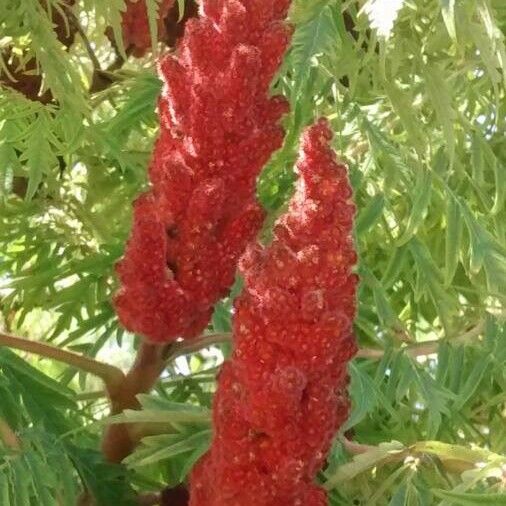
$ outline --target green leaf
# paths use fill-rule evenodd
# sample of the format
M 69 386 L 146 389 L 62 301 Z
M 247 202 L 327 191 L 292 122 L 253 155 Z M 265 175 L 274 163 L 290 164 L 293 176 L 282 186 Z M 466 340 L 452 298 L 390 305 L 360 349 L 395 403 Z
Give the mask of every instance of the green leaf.
M 372 291 L 374 296 L 375 306 L 379 319 L 386 328 L 400 328 L 400 323 L 396 314 L 389 301 L 387 293 L 380 282 L 368 268 L 363 265 L 360 268 L 360 274 L 364 283 L 366 283 Z
M 210 421 L 210 413 L 205 408 L 199 411 L 193 410 L 161 410 L 145 409 L 141 411 L 131 410 L 126 410 L 123 414 L 114 416 L 107 419 L 107 423 L 164 423 L 168 424 L 177 423 L 199 423 L 208 424 Z
M 490 290 L 500 294 L 505 293 L 506 285 L 506 248 L 500 244 L 495 239 L 472 214 L 465 202 L 459 199 L 459 206 L 469 233 L 470 241 L 470 274 L 477 274 L 483 267 L 485 271 L 488 285 Z
M 506 494 L 497 494 L 490 493 L 486 494 L 474 493 L 462 493 L 442 490 L 440 489 L 432 489 L 432 492 L 441 499 L 447 500 L 451 504 L 457 506 L 473 506 L 484 505 L 501 506 L 506 505 Z
M 311 67 L 313 58 L 318 54 L 329 50 L 329 48 L 334 47 L 338 39 L 336 28 L 332 15 L 332 10 L 328 7 L 324 7 L 314 18 L 307 22 L 302 24 L 297 27 L 292 39 L 292 63 L 294 71 L 295 89 L 299 91 Z
M 416 296 L 419 300 L 424 294 L 428 294 L 432 300 L 433 304 L 446 328 L 449 328 L 449 322 L 454 306 L 453 295 L 444 285 L 444 277 L 441 271 L 435 264 L 428 249 L 422 242 L 415 238 L 412 238 L 409 244 L 410 250 L 416 263 L 418 272 Z
M 424 72 L 424 79 L 428 95 L 434 108 L 438 120 L 442 127 L 446 143 L 446 147 L 450 162 L 450 167 L 453 167 L 456 146 L 455 125 L 456 114 L 452 105 L 452 95 L 450 92 L 449 84 L 443 77 L 444 73 L 442 67 L 436 64 L 426 65 Z
M 447 204 L 447 206 L 445 240 L 445 268 L 444 273 L 445 281 L 445 285 L 449 286 L 453 279 L 459 262 L 459 257 L 462 240 L 463 225 L 462 216 L 457 202 L 453 198 L 449 198 Z
M 400 275 L 404 268 L 406 263 L 407 258 L 408 248 L 405 246 L 397 247 L 396 245 L 394 253 L 390 255 L 390 258 L 384 272 L 383 277 L 381 280 L 381 285 L 386 289 L 390 288 L 392 285 L 400 279 Z
M 495 183 L 495 194 L 494 205 L 491 211 L 492 214 L 497 214 L 503 209 L 506 199 L 506 166 L 502 165 L 499 161 L 495 160 L 495 162 L 493 165 L 494 169 Z
M 425 406 L 429 413 L 428 422 L 428 433 L 430 437 L 434 436 L 440 428 L 443 414 L 449 414 L 449 401 L 455 397 L 450 391 L 440 385 L 424 370 L 419 367 L 415 362 L 410 360 L 412 376 L 418 388 L 419 393 L 424 402 Z
M 201 444 L 186 457 L 183 464 L 178 468 L 180 469 L 178 477 L 178 481 L 181 482 L 184 480 L 198 461 L 205 453 L 208 449 L 210 445 L 210 441 L 202 440 Z
M 143 0 L 146 2 L 146 6 L 148 21 L 150 35 L 151 39 L 153 53 L 156 57 L 157 53 L 158 31 L 158 21 L 160 4 L 160 0 Z
M 396 169 L 394 176 L 398 178 L 399 174 L 406 173 L 410 174 L 412 171 L 401 151 L 386 137 L 378 127 L 369 121 L 365 115 L 360 115 L 360 123 L 361 127 L 367 135 L 372 151 L 374 159 L 378 166 L 384 167 L 386 171 Z
M 348 419 L 343 428 L 346 431 L 358 424 L 375 408 L 378 402 L 378 398 L 376 394 L 376 386 L 367 373 L 363 372 L 359 366 L 352 362 L 349 366 L 350 378 L 350 393 L 353 403 L 353 409 Z
M 377 221 L 382 215 L 385 204 L 385 200 L 383 194 L 379 194 L 371 198 L 367 207 L 361 210 L 356 219 L 355 226 L 356 233 L 358 237 L 362 237 Z
M 325 6 L 330 3 L 331 0 L 315 0 L 312 2 L 308 2 L 304 0 L 297 0 L 293 1 L 290 9 L 289 16 L 290 21 L 296 25 L 306 23 L 318 15 Z
M 364 472 L 373 468 L 378 465 L 383 461 L 404 451 L 405 449 L 404 445 L 396 441 L 387 443 L 383 443 L 365 452 L 355 456 L 351 462 L 341 465 L 332 475 L 328 476 L 324 486 L 325 490 L 331 490 L 341 483 L 348 482 L 356 476 Z
M 177 402 L 166 399 L 156 395 L 140 394 L 137 396 L 143 408 L 147 410 L 165 410 L 173 412 L 180 412 L 184 413 L 189 412 L 198 415 L 205 415 L 209 412 L 200 406 Z
M 16 154 L 14 148 L 5 142 L 0 143 L 0 197 L 7 195 L 11 191 L 13 174 L 13 168 L 18 165 Z M 3 135 L 3 130 L 0 130 L 0 135 Z
M 231 330 L 231 311 L 230 304 L 226 302 L 221 301 L 215 306 L 212 318 L 213 331 L 217 333 L 230 332 Z
M 468 400 L 469 400 L 480 385 L 484 375 L 491 365 L 491 357 L 486 357 L 477 361 L 472 370 L 468 375 L 464 385 L 460 388 L 456 399 L 451 408 L 459 412 Z
M 125 50 L 122 33 L 122 12 L 125 12 L 126 8 L 125 0 L 110 0 L 106 2 L 98 2 L 94 4 L 96 9 L 97 17 L 104 19 L 106 26 L 110 26 L 113 31 L 115 41 L 121 56 L 126 60 L 127 56 Z
M 155 114 L 156 102 L 161 90 L 161 82 L 155 74 L 145 72 L 141 74 L 136 78 L 131 87 L 124 103 L 117 111 L 115 115 L 105 126 L 109 139 L 117 143 L 117 147 L 120 148 L 124 137 L 129 134 L 132 130 L 139 127 L 144 123 L 151 124 L 156 118 Z
M 53 487 L 55 483 L 51 483 L 51 479 L 55 477 L 46 471 L 44 464 L 40 462 L 40 458 L 36 455 L 32 453 L 28 453 L 23 457 L 27 465 L 27 470 L 30 474 L 32 478 L 34 493 L 38 503 L 42 506 L 54 506 L 55 499 L 48 490 L 47 486 Z
M 503 457 L 488 450 L 480 448 L 475 446 L 471 448 L 459 445 L 445 443 L 438 441 L 424 441 L 416 444 L 415 447 L 416 451 L 428 453 L 435 455 L 445 460 L 453 460 L 460 461 L 472 464 L 494 460 L 501 462 L 505 460 Z
M 407 484 L 403 483 L 396 491 L 391 500 L 388 506 L 404 506 L 408 503 L 406 502 L 407 490 Z
M 177 0 L 179 15 L 178 19 L 178 23 L 181 22 L 184 16 L 185 8 L 185 1 L 187 0 Z
M 156 463 L 184 453 L 192 452 L 197 448 L 207 448 L 211 442 L 212 430 L 203 430 L 190 435 L 182 434 L 174 441 L 167 444 L 166 438 L 160 439 L 162 444 L 156 445 L 151 441 L 148 449 L 138 451 L 125 459 L 124 463 L 130 466 L 139 467 Z
M 444 22 L 446 26 L 448 33 L 452 39 L 456 42 L 457 40 L 455 21 L 455 0 L 440 0 L 441 6 L 441 10 Z
M 0 469 L 0 504 L 7 506 L 9 506 L 10 502 L 9 497 L 10 496 L 9 491 L 9 485 L 8 480 L 5 474 Z
M 4 348 L 0 350 L 0 366 L 9 368 L 26 387 L 28 392 L 37 396 L 47 396 L 52 399 L 53 406 L 59 406 L 69 408 L 75 407 L 71 390 L 62 385 L 26 362 L 9 350 Z
M 98 506 L 110 506 L 114 504 L 120 505 L 131 506 L 137 505 L 136 495 L 127 482 L 127 475 L 123 466 L 107 463 L 103 460 L 103 456 L 96 450 L 81 448 L 71 444 L 67 444 L 66 448 L 71 459 L 83 483 L 90 493 Z
M 31 200 L 34 196 L 43 178 L 43 175 L 49 173 L 57 163 L 57 161 L 47 137 L 47 125 L 43 120 L 41 116 L 32 127 L 32 132 L 27 141 L 26 149 L 22 155 L 21 160 L 25 161 L 29 174 L 29 178 L 28 187 L 26 193 L 26 200 Z
M 413 105 L 413 98 L 402 90 L 391 81 L 385 80 L 384 85 L 388 98 L 393 108 L 393 109 L 400 119 L 405 129 L 414 148 L 420 157 L 423 156 L 426 149 L 425 142 L 421 134 L 423 130 L 416 116 L 416 110 Z
M 430 202 L 432 187 L 432 177 L 430 171 L 420 171 L 417 176 L 417 182 L 414 188 L 413 197 L 413 205 L 404 232 L 398 240 L 398 247 L 408 242 L 416 233 L 423 220 Z
M 43 90 L 49 89 L 58 102 L 65 108 L 65 113 L 71 117 L 74 124 L 80 125 L 83 119 L 88 113 L 88 104 L 84 96 L 83 83 L 80 73 L 67 57 L 64 47 L 58 40 L 53 26 L 53 22 L 39 3 L 29 2 L 22 2 L 23 6 L 23 24 L 28 29 L 31 42 L 31 49 L 43 76 Z M 53 130 L 46 128 L 38 132 L 44 137 Z M 39 114 L 45 114 L 50 111 L 39 108 Z
M 15 506 L 31 506 L 30 495 L 30 489 L 32 485 L 32 481 L 30 478 L 29 470 L 27 469 L 23 459 L 17 458 L 12 461 L 10 466 L 11 470 L 10 478 L 12 491 L 11 496 L 13 498 Z

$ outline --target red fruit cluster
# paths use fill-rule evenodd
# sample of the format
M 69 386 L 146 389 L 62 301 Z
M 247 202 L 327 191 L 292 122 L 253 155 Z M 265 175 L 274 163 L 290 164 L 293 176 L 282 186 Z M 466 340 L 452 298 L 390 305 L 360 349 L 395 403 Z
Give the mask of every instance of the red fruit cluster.
M 126 9 L 122 14 L 122 30 L 125 49 L 130 53 L 137 57 L 142 57 L 151 46 L 151 39 L 146 1 L 144 0 L 128 0 L 126 4 Z M 158 5 L 158 37 L 161 41 L 164 37 L 165 28 L 164 19 L 174 5 L 175 0 L 162 0 Z
M 356 275 L 352 273 L 356 255 L 351 237 L 354 206 L 350 201 L 352 194 L 345 167 L 337 162 L 329 144 L 331 132 L 325 120 L 321 120 L 305 132 L 297 168 L 300 179 L 288 211 L 275 225 L 273 242 L 267 250 L 257 244 L 249 248 L 239 263 L 245 282 L 244 292 L 236 302 L 234 318 L 234 350 L 231 360 L 223 365 L 214 402 L 214 438 L 211 449 L 196 466 L 191 479 L 191 506 L 323 506 L 327 504 L 326 493 L 313 482 L 316 474 L 322 467 L 336 431 L 348 416 L 349 406 L 346 390 L 348 382 L 346 365 L 357 349 L 351 328 L 355 312 Z
M 263 213 L 255 198 L 255 185 L 258 174 L 273 152 L 281 146 L 284 134 L 278 122 L 287 109 L 287 101 L 281 97 L 268 98 L 268 87 L 280 63 L 290 38 L 290 30 L 284 22 L 290 0 L 202 0 L 200 18 L 188 21 L 176 55 L 167 55 L 159 67 L 165 84 L 160 102 L 161 132 L 156 144 L 149 175 L 153 188 L 135 201 L 133 229 L 124 257 L 117 269 L 122 286 L 114 302 L 121 321 L 126 328 L 157 342 L 167 342 L 180 337 L 191 337 L 201 332 L 208 323 L 214 303 L 226 294 L 233 281 L 238 259 L 261 225 Z

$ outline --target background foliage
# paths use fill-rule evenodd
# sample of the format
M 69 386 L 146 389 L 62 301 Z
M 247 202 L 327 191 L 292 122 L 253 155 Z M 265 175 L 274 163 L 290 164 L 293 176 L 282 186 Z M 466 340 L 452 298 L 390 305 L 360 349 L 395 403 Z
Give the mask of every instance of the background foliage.
M 270 227 L 291 194 L 299 131 L 319 115 L 327 115 L 335 129 L 335 149 L 349 165 L 358 209 L 356 232 L 361 280 L 356 331 L 361 350 L 350 366 L 353 411 L 321 477 L 330 491 L 331 505 L 444 505 L 505 504 L 506 458 L 506 330 L 503 317 L 506 288 L 506 47 L 506 3 L 502 0 L 297 0 L 290 15 L 295 27 L 292 48 L 272 89 L 289 97 L 292 112 L 285 118 L 286 142 L 264 170 L 258 186 L 259 197 L 269 213 L 263 234 L 268 239 Z M 130 202 L 146 184 L 146 168 L 157 132 L 156 99 L 160 89 L 153 55 L 127 60 L 121 68 L 107 72 L 109 86 L 97 91 L 93 86 L 98 64 L 105 70 L 122 53 L 120 15 L 124 1 L 80 0 L 72 8 L 83 30 L 67 50 L 57 38 L 47 8 L 61 9 L 62 0 L 5 0 L 0 8 L 0 316 L 4 331 L 44 341 L 128 368 L 137 340 L 120 329 L 110 302 L 115 286 L 114 269 L 129 231 Z M 153 395 L 142 396 L 143 411 L 125 413 L 115 420 L 156 424 L 157 429 L 121 467 L 104 463 L 97 448 L 108 405 L 100 381 L 54 362 L 0 348 L 0 419 L 14 430 L 22 444 L 21 452 L 0 443 L 0 505 L 74 504 L 84 483 L 99 504 L 129 504 L 134 495 L 180 483 L 210 440 L 209 413 L 216 371 L 228 344 L 218 344 L 170 362 Z M 14 47 L 27 63 L 32 58 L 54 100 L 43 104 L 11 89 L 6 49 Z M 231 297 L 218 303 L 209 334 L 229 332 Z M 112 25 L 119 48 L 115 50 L 104 33 Z M 157 0 L 146 0 L 154 17 Z

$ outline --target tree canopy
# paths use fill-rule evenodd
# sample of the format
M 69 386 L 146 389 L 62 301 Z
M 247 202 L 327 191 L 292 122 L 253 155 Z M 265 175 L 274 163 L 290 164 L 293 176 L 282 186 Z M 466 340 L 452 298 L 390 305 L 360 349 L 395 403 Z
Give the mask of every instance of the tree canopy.
M 334 132 L 333 148 L 348 166 L 356 205 L 355 239 L 359 258 L 358 314 L 354 324 L 359 351 L 349 366 L 352 413 L 336 439 L 327 466 L 318 478 L 329 492 L 330 505 L 506 505 L 506 327 L 504 322 L 506 295 L 506 2 L 502 0 L 294 0 L 289 18 L 294 27 L 291 46 L 270 89 L 287 97 L 291 109 L 284 118 L 285 140 L 264 168 L 257 183 L 257 195 L 267 214 L 260 238 L 268 244 L 274 223 L 293 193 L 295 163 L 301 131 L 319 117 L 327 117 Z M 160 491 L 185 482 L 192 467 L 209 446 L 211 435 L 211 404 L 219 365 L 230 352 L 232 302 L 243 286 L 239 275 L 229 295 L 217 304 L 205 334 L 192 341 L 177 342 L 159 356 L 152 391 L 140 394 L 138 407 L 109 416 L 111 394 L 133 363 L 141 340 L 121 328 L 111 302 L 118 285 L 114 267 L 122 255 L 131 226 L 132 202 L 148 185 L 147 170 L 158 130 L 157 100 L 161 89 L 156 64 L 160 55 L 173 49 L 187 17 L 195 16 L 195 4 L 189 0 L 176 0 L 170 19 L 162 26 L 158 19 L 159 0 L 145 0 L 151 46 L 141 56 L 130 48 L 122 16 L 125 0 L 3 0 L 0 15 L 0 505 L 65 505 L 92 499 L 98 506 L 156 500 Z M 107 463 L 99 449 L 103 430 L 107 424 L 126 424 L 142 441 L 122 463 Z

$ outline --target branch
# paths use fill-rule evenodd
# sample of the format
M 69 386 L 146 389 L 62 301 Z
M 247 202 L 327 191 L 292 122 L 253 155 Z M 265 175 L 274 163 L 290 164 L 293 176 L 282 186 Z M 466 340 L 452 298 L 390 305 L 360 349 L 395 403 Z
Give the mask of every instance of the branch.
M 117 56 L 114 62 L 105 70 L 103 70 L 97 57 L 92 45 L 89 40 L 85 31 L 81 25 L 78 18 L 71 9 L 71 6 L 66 6 L 67 14 L 73 26 L 79 34 L 82 40 L 83 44 L 92 64 L 93 70 L 89 92 L 91 94 L 104 90 L 117 80 L 112 72 L 122 67 L 124 60 L 115 47 L 115 49 Z
M 71 9 L 71 6 L 66 5 L 67 15 L 73 26 L 77 31 L 81 37 L 85 48 L 92 63 L 94 71 L 100 71 L 101 69 L 100 63 L 86 34 L 77 17 Z
M 179 357 L 182 356 L 197 352 L 202 349 L 213 345 L 232 341 L 232 333 L 219 333 L 217 334 L 212 334 L 206 335 L 190 340 L 176 342 L 172 346 L 166 360 L 169 362 L 174 360 Z
M 0 440 L 4 443 L 6 447 L 12 450 L 17 451 L 21 450 L 21 444 L 19 439 L 15 433 L 9 425 L 4 419 L 0 417 Z
M 375 448 L 374 446 L 359 443 L 350 440 L 343 436 L 340 440 L 344 447 L 347 452 L 353 455 L 359 455 L 370 451 Z
M 196 352 L 210 345 L 230 341 L 230 334 L 211 334 L 191 340 L 178 342 L 167 345 L 157 345 L 144 341 L 140 345 L 135 362 L 117 390 L 109 394 L 111 402 L 111 415 L 118 414 L 127 409 L 139 409 L 140 405 L 137 399 L 138 394 L 149 392 L 154 386 L 168 363 L 183 355 Z M 106 428 L 102 442 L 102 451 L 109 462 L 120 462 L 131 453 L 133 449 L 142 437 L 135 429 L 127 424 L 112 424 Z
M 111 415 L 119 414 L 126 409 L 139 409 L 140 405 L 137 399 L 137 394 L 149 392 L 154 386 L 164 369 L 167 363 L 181 356 L 197 352 L 202 349 L 212 345 L 231 341 L 232 337 L 231 333 L 208 334 L 192 340 L 181 341 L 168 345 L 156 345 L 143 341 L 139 348 L 135 362 L 122 381 L 114 391 L 108 390 L 111 403 Z M 140 438 L 138 434 L 126 424 L 112 424 L 106 428 L 102 443 L 102 450 L 107 460 L 111 462 L 121 462 L 126 456 L 130 454 Z M 422 356 L 437 352 L 439 346 L 443 340 L 435 340 L 422 343 L 417 343 L 406 346 L 402 349 L 412 356 Z M 357 353 L 357 357 L 379 360 L 385 354 L 384 350 L 363 348 Z M 453 341 L 465 341 L 480 334 L 484 327 L 484 320 L 467 332 L 453 339 Z M 91 398 L 101 396 L 99 392 L 88 394 Z
M 423 342 L 411 344 L 400 348 L 413 357 L 426 356 L 437 352 L 439 346 L 444 342 L 465 342 L 481 334 L 485 326 L 485 321 L 482 320 L 468 331 L 458 336 L 448 339 L 439 339 Z M 205 335 L 192 340 L 176 342 L 172 347 L 170 353 L 167 358 L 167 361 L 171 361 L 180 356 L 196 352 L 203 348 L 213 345 L 232 341 L 232 333 L 220 333 L 216 334 Z M 366 348 L 361 348 L 356 355 L 357 358 L 365 358 L 375 360 L 381 359 L 385 353 L 384 349 Z
M 165 359 L 165 363 L 171 362 L 177 358 L 186 355 L 197 352 L 202 349 L 217 344 L 231 342 L 232 338 L 232 333 L 218 333 L 201 336 L 192 340 L 176 342 L 167 349 Z M 426 356 L 437 352 L 438 348 L 444 340 L 442 338 L 421 343 L 417 343 L 401 348 L 412 357 Z M 484 321 L 480 321 L 477 325 L 468 331 L 450 340 L 453 342 L 465 342 L 479 335 L 484 330 Z M 381 349 L 367 348 L 361 348 L 356 355 L 356 357 L 374 360 L 379 360 L 384 356 L 385 351 Z M 99 391 L 87 392 L 78 395 L 80 401 L 93 400 L 104 396 L 107 392 Z M 142 370 L 138 361 L 135 370 Z M 157 370 L 162 366 L 158 363 Z
M 137 352 L 136 360 L 129 371 L 124 377 L 122 383 L 113 391 L 108 391 L 111 403 L 111 415 L 119 414 L 126 409 L 139 409 L 140 405 L 137 399 L 137 394 L 149 392 L 154 386 L 165 368 L 167 355 L 172 345 L 155 345 L 143 340 Z M 115 424 L 106 427 L 102 441 L 102 450 L 106 459 L 110 462 L 118 463 L 131 453 L 138 441 L 138 437 L 133 433 L 127 424 Z
M 119 368 L 96 360 L 77 353 L 59 348 L 56 346 L 41 342 L 33 341 L 23 338 L 6 334 L 0 334 L 0 346 L 6 346 L 10 348 L 23 351 L 37 355 L 41 357 L 52 359 L 94 375 L 103 380 L 108 391 L 113 391 L 117 386 L 123 382 L 125 376 Z
M 402 348 L 407 354 L 414 358 L 437 353 L 439 346 L 444 342 L 458 342 L 462 343 L 478 336 L 482 333 L 485 327 L 485 320 L 480 320 L 480 322 L 463 334 L 447 339 L 438 339 L 409 345 Z M 361 358 L 365 358 L 375 360 L 384 357 L 385 351 L 381 349 L 363 348 L 357 352 L 356 357 Z

